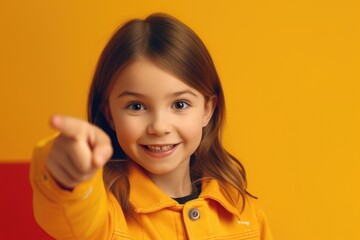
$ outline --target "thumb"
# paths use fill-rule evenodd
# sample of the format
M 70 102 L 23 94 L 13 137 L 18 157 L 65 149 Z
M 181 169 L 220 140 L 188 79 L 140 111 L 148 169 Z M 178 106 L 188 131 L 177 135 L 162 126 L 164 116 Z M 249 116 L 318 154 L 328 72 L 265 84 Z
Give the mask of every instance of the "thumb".
M 111 158 L 113 151 L 113 149 L 110 142 L 102 142 L 104 143 L 100 143 L 94 146 L 93 151 L 93 164 L 95 168 L 98 168 L 104 166 L 109 159 Z
M 93 166 L 96 167 L 102 167 L 111 157 L 113 153 L 113 150 L 111 140 L 109 136 L 100 128 L 94 125 L 90 125 L 93 135 L 92 133 L 93 138 L 89 142 L 92 148 L 93 158 Z

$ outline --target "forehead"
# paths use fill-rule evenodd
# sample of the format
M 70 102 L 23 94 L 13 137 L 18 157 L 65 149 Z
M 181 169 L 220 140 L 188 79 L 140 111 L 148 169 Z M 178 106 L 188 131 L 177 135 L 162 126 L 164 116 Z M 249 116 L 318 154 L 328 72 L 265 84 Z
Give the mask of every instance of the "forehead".
M 197 94 L 197 95 L 201 95 L 197 90 L 188 85 L 183 81 L 173 74 L 159 66 L 159 65 L 147 58 L 139 58 L 124 68 L 116 77 L 111 92 L 119 93 L 119 92 L 127 90 L 128 91 L 133 91 L 143 93 L 152 93 L 157 94 L 175 92 L 185 90 L 190 90 Z

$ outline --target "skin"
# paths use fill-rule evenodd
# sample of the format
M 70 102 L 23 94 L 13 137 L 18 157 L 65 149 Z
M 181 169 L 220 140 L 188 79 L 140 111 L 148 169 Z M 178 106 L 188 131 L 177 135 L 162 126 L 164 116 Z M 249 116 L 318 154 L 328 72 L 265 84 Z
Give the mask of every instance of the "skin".
M 163 192 L 172 197 L 181 197 L 190 194 L 192 190 L 189 168 L 190 157 L 200 144 L 203 129 L 211 118 L 216 101 L 215 97 L 210 98 L 207 102 L 202 94 L 148 59 L 144 58 L 139 58 L 119 73 L 109 95 L 108 104 L 104 105 L 103 111 L 110 125 L 116 131 L 119 143 L 127 155 L 144 169 L 149 177 Z M 110 159 L 112 152 L 111 142 L 107 134 L 97 127 L 85 121 L 76 118 L 64 116 L 56 116 L 51 119 L 51 126 L 61 133 L 55 140 L 47 160 L 47 166 L 51 174 L 61 187 L 70 190 L 82 182 L 92 178 L 98 169 L 102 167 Z
M 173 75 L 146 58 L 140 58 L 120 72 L 110 93 L 108 105 L 105 110 L 108 121 L 117 133 L 118 141 L 123 149 L 130 158 L 144 168 L 152 181 L 161 189 L 171 197 L 180 197 L 190 194 L 192 190 L 189 168 L 190 157 L 195 151 L 200 143 L 202 135 L 202 129 L 206 126 L 212 115 L 215 99 L 206 101 L 202 94 Z
M 58 115 L 51 118 L 50 123 L 52 127 L 60 132 L 59 136 L 54 141 L 46 162 L 46 165 L 50 173 L 60 186 L 65 189 L 70 190 L 74 188 L 80 183 L 90 179 L 94 176 L 97 170 L 103 166 L 112 155 L 113 150 L 110 139 L 106 133 L 96 126 L 89 123 L 83 120 L 67 116 L 60 116 Z

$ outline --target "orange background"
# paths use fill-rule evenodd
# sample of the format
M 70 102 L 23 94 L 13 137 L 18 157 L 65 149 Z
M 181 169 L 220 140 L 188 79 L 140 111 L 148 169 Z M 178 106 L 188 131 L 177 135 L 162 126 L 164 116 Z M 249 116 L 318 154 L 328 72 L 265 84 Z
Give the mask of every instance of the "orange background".
M 115 28 L 124 21 L 134 17 L 143 17 L 154 11 L 163 11 L 176 16 L 195 30 L 208 46 L 216 64 L 224 86 L 228 108 L 228 116 L 225 143 L 229 150 L 241 159 L 247 168 L 250 191 L 259 197 L 269 219 L 275 239 L 285 240 L 324 239 L 360 239 L 359 225 L 360 213 L 360 33 L 360 5 L 357 0 L 349 1 L 316 0 L 310 1 L 291 0 L 265 1 L 210 1 L 200 0 L 166 1 L 128 0 L 88 1 L 23 0 L 23 1 L 0 1 L 0 100 L 1 104 L 0 133 L 0 163 L 29 161 L 32 149 L 36 142 L 52 133 L 48 125 L 48 117 L 54 113 L 68 114 L 85 118 L 85 108 L 89 82 L 101 50 Z

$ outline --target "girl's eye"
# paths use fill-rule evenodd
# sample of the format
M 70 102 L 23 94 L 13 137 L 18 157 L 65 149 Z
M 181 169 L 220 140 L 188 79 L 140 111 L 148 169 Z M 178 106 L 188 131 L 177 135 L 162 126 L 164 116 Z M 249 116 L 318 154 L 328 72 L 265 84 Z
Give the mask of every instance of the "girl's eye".
M 178 101 L 174 103 L 173 108 L 176 109 L 180 109 L 178 110 L 185 109 L 190 106 L 187 102 L 183 101 Z
M 130 104 L 126 107 L 130 110 L 136 111 L 145 110 L 145 107 L 140 103 L 132 103 Z

